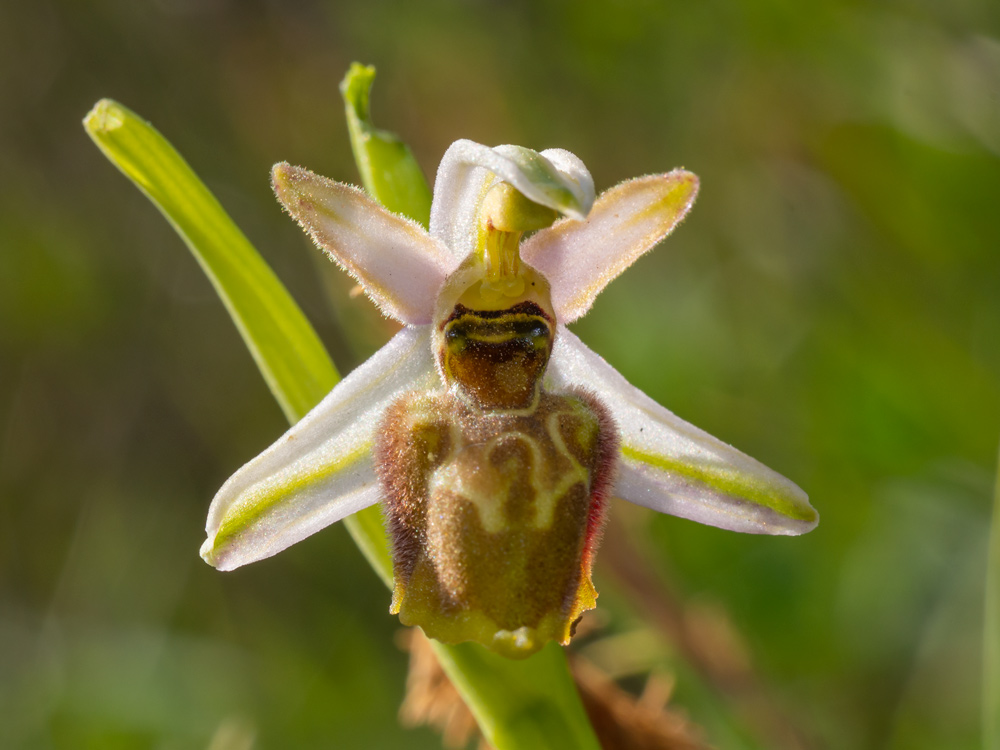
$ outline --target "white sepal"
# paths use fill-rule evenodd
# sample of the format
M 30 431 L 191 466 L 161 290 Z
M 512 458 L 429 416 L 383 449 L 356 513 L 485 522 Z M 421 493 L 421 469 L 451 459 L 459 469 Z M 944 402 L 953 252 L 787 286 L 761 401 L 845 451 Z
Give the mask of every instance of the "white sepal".
M 406 327 L 381 349 L 336 386 L 326 398 L 262 454 L 242 467 L 224 484 L 212 502 L 206 527 L 207 539 L 202 548 L 203 559 L 223 571 L 268 557 L 343 518 L 380 500 L 381 490 L 374 471 L 371 450 L 374 432 L 386 407 L 399 395 L 410 390 L 428 390 L 438 383 L 431 350 L 429 326 Z
M 544 275 L 550 283 L 553 303 L 558 321 L 569 324 L 587 312 L 600 291 L 639 257 L 660 242 L 685 217 L 699 191 L 697 176 L 682 170 L 675 170 L 669 173 L 630 180 L 602 193 L 597 199 L 585 221 L 562 220 L 549 229 L 540 231 L 527 240 L 521 248 L 521 258 Z
M 417 325 L 430 323 L 435 298 L 446 276 L 457 264 L 447 249 L 414 221 L 388 211 L 361 190 L 323 177 L 303 168 L 281 163 L 272 168 L 272 181 L 278 199 L 318 245 L 360 283 L 366 293 L 384 313 L 404 323 Z
M 766 534 L 797 535 L 813 529 L 819 518 L 800 487 L 752 458 L 681 419 L 638 390 L 564 326 L 559 326 L 549 367 L 550 388 L 581 387 L 595 394 L 611 413 L 621 433 L 620 459 L 613 495 L 660 512 L 735 531 Z
M 593 181 L 583 162 L 568 151 L 554 149 L 540 153 L 518 146 L 506 145 L 492 148 L 467 140 L 453 142 L 442 158 L 435 181 L 430 223 L 431 234 L 449 247 L 457 262 L 463 259 L 475 249 L 480 204 L 487 189 L 498 179 L 510 184 L 530 200 L 576 219 L 585 218 L 594 200 Z

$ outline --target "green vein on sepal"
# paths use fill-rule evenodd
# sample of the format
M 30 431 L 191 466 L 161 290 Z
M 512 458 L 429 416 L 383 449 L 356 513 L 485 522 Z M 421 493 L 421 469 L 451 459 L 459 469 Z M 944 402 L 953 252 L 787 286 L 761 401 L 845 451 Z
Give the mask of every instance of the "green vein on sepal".
M 792 520 L 813 523 L 818 522 L 818 513 L 808 504 L 790 493 L 781 486 L 757 480 L 730 470 L 713 470 L 708 467 L 694 465 L 689 461 L 671 459 L 667 457 L 642 451 L 628 445 L 622 445 L 621 452 L 626 459 L 646 464 L 660 470 L 672 473 L 704 485 L 720 493 L 764 507 Z
M 253 495 L 248 502 L 235 505 L 226 512 L 214 537 L 212 547 L 208 554 L 215 556 L 230 542 L 239 537 L 250 525 L 259 520 L 269 511 L 286 498 L 311 486 L 328 479 L 339 473 L 351 468 L 371 453 L 371 443 L 364 443 L 357 446 L 347 454 L 316 468 L 313 472 L 297 476 L 267 489 L 264 493 Z

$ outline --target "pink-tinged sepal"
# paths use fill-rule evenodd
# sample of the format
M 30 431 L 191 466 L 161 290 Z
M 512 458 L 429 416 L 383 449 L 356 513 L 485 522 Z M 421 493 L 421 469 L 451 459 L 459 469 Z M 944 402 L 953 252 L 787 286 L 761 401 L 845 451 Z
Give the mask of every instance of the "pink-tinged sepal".
M 681 419 L 637 389 L 565 327 L 560 327 L 549 368 L 551 388 L 583 387 L 598 392 L 618 426 L 621 443 L 619 467 L 613 493 L 617 497 L 665 513 L 738 532 L 781 535 L 798 535 L 814 529 L 819 518 L 804 492 L 791 481 L 747 455 Z

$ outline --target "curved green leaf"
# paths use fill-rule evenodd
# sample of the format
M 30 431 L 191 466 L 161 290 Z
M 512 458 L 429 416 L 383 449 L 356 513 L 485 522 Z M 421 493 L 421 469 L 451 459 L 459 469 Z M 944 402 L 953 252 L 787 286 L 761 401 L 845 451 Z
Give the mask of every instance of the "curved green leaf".
M 84 120 L 85 129 L 105 155 L 142 190 L 178 232 L 211 281 L 233 319 L 275 398 L 290 421 L 297 421 L 339 381 L 339 375 L 312 327 L 276 276 L 177 151 L 151 125 L 120 104 L 107 99 L 99 101 Z

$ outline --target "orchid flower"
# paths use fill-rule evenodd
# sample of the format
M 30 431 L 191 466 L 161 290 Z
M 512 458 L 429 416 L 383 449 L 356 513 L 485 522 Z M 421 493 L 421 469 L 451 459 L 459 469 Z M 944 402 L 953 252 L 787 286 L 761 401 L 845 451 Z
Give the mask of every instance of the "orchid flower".
M 635 388 L 565 327 L 587 313 L 599 291 L 681 222 L 695 199 L 699 180 L 683 169 L 627 181 L 595 197 L 592 178 L 580 159 L 567 151 L 485 146 L 458 140 L 445 153 L 435 183 L 429 230 L 384 208 L 358 189 L 283 163 L 272 170 L 277 198 L 322 249 L 355 278 L 383 313 L 405 325 L 394 338 L 335 387 L 313 411 L 225 483 L 211 503 L 202 557 L 224 571 L 265 558 L 365 507 L 381 502 L 393 547 L 394 587 L 391 611 L 444 643 L 472 640 L 514 658 L 531 654 L 551 639 L 567 644 L 580 614 L 596 605 L 590 572 L 609 497 L 711 525 L 740 532 L 793 535 L 814 529 L 819 517 L 800 488 L 750 457 L 680 419 Z

